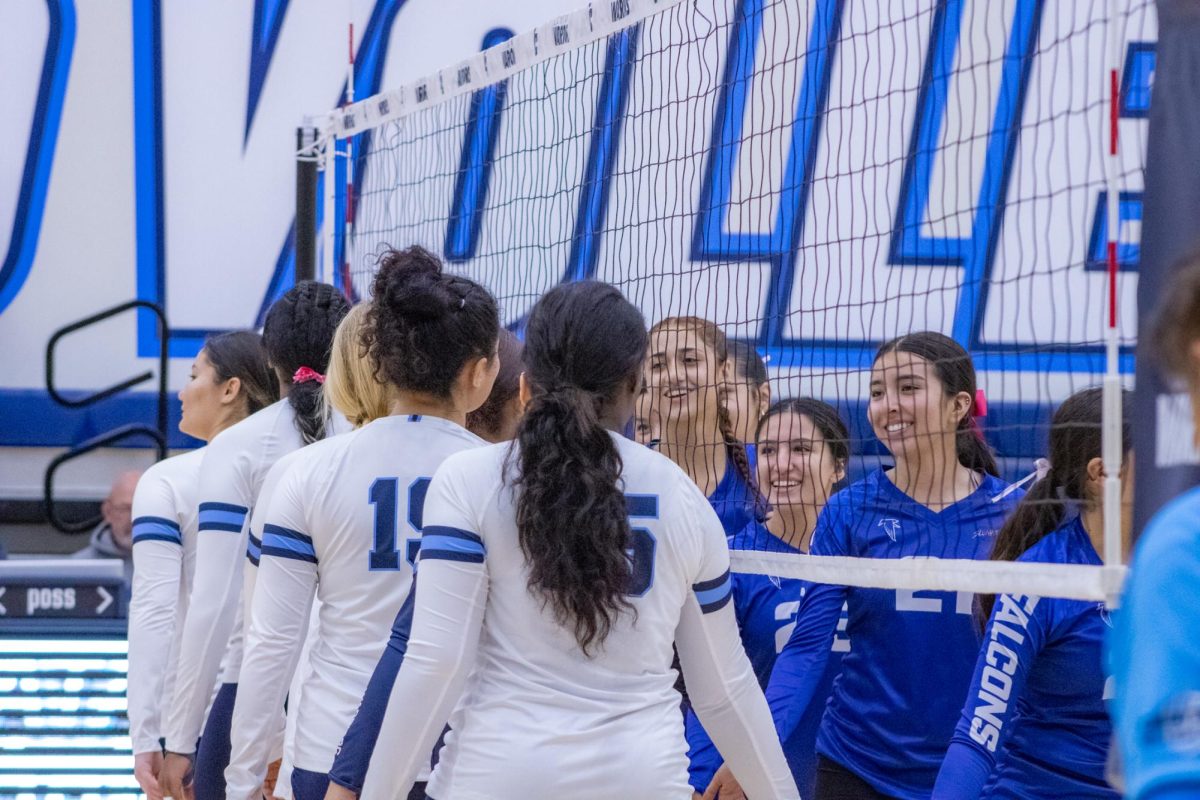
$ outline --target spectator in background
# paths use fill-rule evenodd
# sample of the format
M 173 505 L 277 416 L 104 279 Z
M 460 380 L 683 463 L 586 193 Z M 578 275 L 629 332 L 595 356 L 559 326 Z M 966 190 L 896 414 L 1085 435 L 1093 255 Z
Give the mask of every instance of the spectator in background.
M 118 558 L 123 560 L 126 584 L 131 581 L 133 568 L 132 555 L 132 504 L 134 492 L 141 474 L 139 471 L 126 471 L 116 477 L 106 498 L 101 505 L 102 521 L 93 531 L 88 545 L 73 554 L 71 558 L 88 559 Z
M 1124 770 L 1126 796 L 1132 800 L 1177 800 L 1200 797 L 1200 638 L 1200 607 L 1195 598 L 1200 586 L 1200 486 L 1175 498 L 1154 515 L 1137 543 L 1122 603 L 1114 617 L 1108 643 L 1114 693 L 1110 708 Z M 1154 359 L 1188 391 L 1193 413 L 1193 442 L 1200 447 L 1200 255 L 1193 255 L 1174 275 L 1160 303 L 1152 335 L 1139 343 L 1139 353 Z M 1159 431 L 1159 435 L 1179 436 L 1181 431 Z

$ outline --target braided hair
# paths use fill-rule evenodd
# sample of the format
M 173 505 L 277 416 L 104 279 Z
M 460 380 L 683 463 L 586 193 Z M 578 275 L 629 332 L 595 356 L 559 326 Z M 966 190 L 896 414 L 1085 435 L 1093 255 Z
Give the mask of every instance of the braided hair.
M 750 463 L 745 444 L 736 435 L 729 410 L 725 403 L 718 399 L 716 410 L 718 430 L 728 457 L 733 463 L 739 475 L 750 489 L 753 496 L 756 516 L 766 512 L 765 504 L 758 489 L 756 477 Z M 719 369 L 724 367 L 730 360 L 729 343 L 723 330 L 711 321 L 695 316 L 667 317 L 650 328 L 651 335 L 666 328 L 694 332 L 714 355 Z
M 267 313 L 262 336 L 271 364 L 279 375 L 281 384 L 290 386 L 287 397 L 295 413 L 295 422 L 305 444 L 325 438 L 327 419 L 322 401 L 321 384 L 316 381 L 292 382 L 293 374 L 304 366 L 322 375 L 327 371 L 335 329 L 351 308 L 346 298 L 333 286 L 312 281 L 304 281 L 299 283 L 273 304 Z

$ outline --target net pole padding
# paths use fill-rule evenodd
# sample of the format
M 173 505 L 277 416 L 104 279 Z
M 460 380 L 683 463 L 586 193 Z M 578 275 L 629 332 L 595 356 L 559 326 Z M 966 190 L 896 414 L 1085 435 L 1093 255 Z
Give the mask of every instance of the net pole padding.
M 308 124 L 297 128 L 296 200 L 294 238 L 295 260 L 295 281 L 314 280 L 317 274 L 316 261 L 317 227 L 317 188 L 319 165 L 318 132 Z
M 334 272 L 333 262 L 335 245 L 334 226 L 337 222 L 334 218 L 337 188 L 335 184 L 337 148 L 336 138 L 327 132 L 320 140 L 320 168 L 323 174 L 323 211 L 320 221 L 322 245 L 318 267 L 318 281 L 331 283 Z
M 1093 566 L 1089 565 L 1025 562 L 1020 563 L 963 559 L 941 559 L 933 557 L 917 557 L 904 559 L 819 556 L 793 553 L 737 550 L 731 552 L 731 571 L 810 581 L 818 583 L 890 590 L 921 590 L 1046 597 L 1102 602 L 1122 588 L 1127 568 L 1120 565 Z
M 1119 565 L 1123 562 L 1121 491 L 1120 471 L 1124 454 L 1122 444 L 1122 384 L 1119 368 L 1118 293 L 1118 249 L 1120 230 L 1120 190 L 1119 135 L 1120 105 L 1120 47 L 1123 35 L 1117 20 L 1121 18 L 1117 0 L 1108 3 L 1110 13 L 1107 45 L 1109 110 L 1105 166 L 1107 230 L 1107 290 L 1106 369 L 1103 381 L 1102 455 L 1105 472 L 1103 496 L 1104 521 L 1103 538 L 1103 562 L 1109 566 Z M 1115 607 L 1119 599 L 1115 592 L 1103 600 Z

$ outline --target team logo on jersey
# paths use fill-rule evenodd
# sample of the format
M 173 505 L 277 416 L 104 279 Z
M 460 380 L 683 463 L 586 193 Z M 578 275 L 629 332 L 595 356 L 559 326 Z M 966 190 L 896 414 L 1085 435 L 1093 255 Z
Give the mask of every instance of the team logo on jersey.
M 900 520 L 893 518 L 883 518 L 878 521 L 877 526 L 882 528 L 891 541 L 896 543 L 900 527 Z
M 973 534 L 973 538 L 989 538 L 997 536 L 999 530 L 992 528 L 987 529 L 979 529 Z

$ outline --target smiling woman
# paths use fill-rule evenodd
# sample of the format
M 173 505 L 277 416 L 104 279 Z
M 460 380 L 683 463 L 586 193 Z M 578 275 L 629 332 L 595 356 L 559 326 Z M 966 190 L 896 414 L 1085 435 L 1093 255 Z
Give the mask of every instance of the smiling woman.
M 656 424 L 660 451 L 683 469 L 710 501 L 721 520 L 727 534 L 734 534 L 751 521 L 760 502 L 747 448 L 734 432 L 732 420 L 722 398 L 732 377 L 733 366 L 724 332 L 715 323 L 696 317 L 669 317 L 651 327 L 650 346 L 645 372 L 646 393 L 639 404 L 638 417 L 645 420 L 652 433 Z
M 909 798 L 930 796 L 968 689 L 978 647 L 971 593 L 896 591 L 821 584 L 806 591 L 797 622 L 771 672 L 767 695 L 782 740 L 799 735 L 815 710 L 824 710 L 816 740 L 815 797 Z M 832 497 L 821 513 L 811 538 L 813 555 L 900 559 L 918 557 L 987 560 L 994 537 L 1021 496 L 995 477 L 995 460 L 972 422 L 977 378 L 969 354 L 953 340 L 935 332 L 920 332 L 893 339 L 879 347 L 871 370 L 868 415 L 873 431 L 893 456 L 894 467 L 877 470 Z M 846 607 L 845 632 L 852 644 L 826 704 L 822 683 L 832 660 L 830 644 Z M 798 473 L 778 470 L 785 489 L 793 490 Z M 777 478 L 768 477 L 767 493 L 778 497 Z M 729 784 L 723 769 L 712 783 Z
M 756 443 L 758 484 L 771 509 L 765 521 L 755 520 L 728 540 L 731 551 L 806 553 L 820 514 L 829 499 L 835 485 L 844 478 L 850 453 L 848 432 L 834 407 L 813 398 L 794 398 L 771 405 L 759 423 Z M 733 598 L 741 640 L 761 685 L 766 687 L 778 655 L 797 624 L 803 599 L 814 585 L 810 581 L 734 571 L 732 575 Z M 841 654 L 850 648 L 845 637 L 836 637 L 813 703 L 793 734 L 782 741 L 789 766 L 803 798 L 811 796 L 814 779 L 816 734 L 832 684 L 840 669 Z M 705 792 L 723 760 L 694 713 L 689 710 L 686 716 L 690 781 L 696 792 Z

